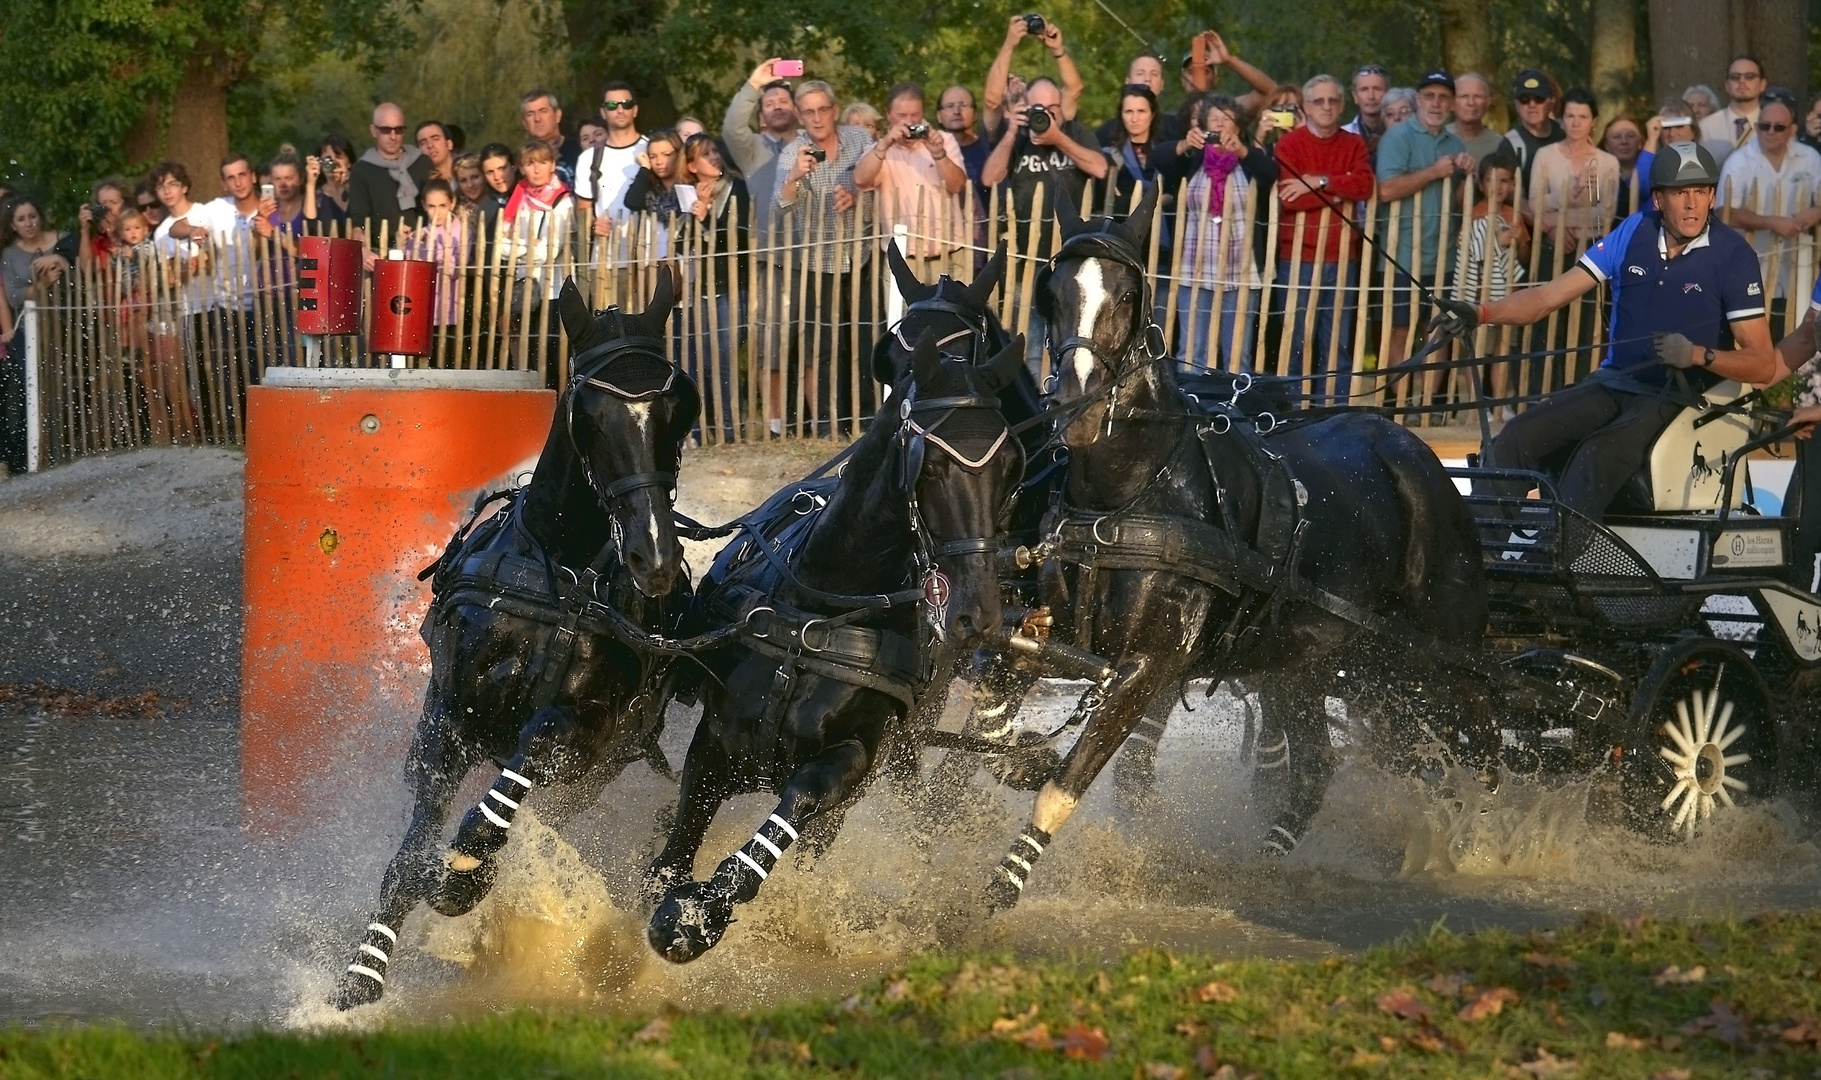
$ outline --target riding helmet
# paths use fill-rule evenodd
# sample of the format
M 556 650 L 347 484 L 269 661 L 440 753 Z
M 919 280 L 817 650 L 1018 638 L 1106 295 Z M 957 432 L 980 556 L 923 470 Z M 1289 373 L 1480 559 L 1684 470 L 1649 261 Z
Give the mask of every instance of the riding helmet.
M 1663 145 L 1657 152 L 1651 166 L 1649 179 L 1652 189 L 1667 189 L 1697 186 L 1718 187 L 1720 170 L 1712 154 L 1703 146 L 1695 141 Z

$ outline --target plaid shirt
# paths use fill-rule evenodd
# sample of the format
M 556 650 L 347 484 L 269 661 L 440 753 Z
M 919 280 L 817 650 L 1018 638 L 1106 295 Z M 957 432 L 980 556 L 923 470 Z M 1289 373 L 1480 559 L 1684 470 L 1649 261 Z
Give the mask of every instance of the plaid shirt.
M 819 163 L 800 181 L 795 201 L 786 201 L 783 193 L 801 141 L 786 144 L 780 154 L 773 200 L 794 242 L 816 245 L 809 257 L 811 270 L 827 273 L 847 273 L 853 271 L 856 246 L 861 264 L 869 258 L 868 243 L 852 244 L 857 232 L 870 224 L 870 206 L 854 188 L 853 171 L 859 159 L 872 147 L 874 139 L 864 128 L 843 125 L 837 128 L 839 150 L 832 160 Z M 847 189 L 857 200 L 853 208 L 838 214 L 832 209 L 836 187 Z

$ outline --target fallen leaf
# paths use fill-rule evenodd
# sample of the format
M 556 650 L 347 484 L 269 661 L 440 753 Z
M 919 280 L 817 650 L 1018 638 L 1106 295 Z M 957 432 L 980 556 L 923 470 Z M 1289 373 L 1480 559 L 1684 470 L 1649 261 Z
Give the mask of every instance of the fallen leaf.
M 663 1017 L 656 1017 L 632 1036 L 632 1042 L 644 1044 L 667 1042 L 671 1034 L 669 1021 Z
M 1374 1066 L 1383 1063 L 1386 1059 L 1385 1055 L 1360 1049 L 1355 1049 L 1352 1055 L 1345 1063 L 1346 1067 L 1364 1068 Z
M 900 1001 L 908 995 L 910 988 L 909 980 L 901 979 L 890 984 L 886 989 L 883 996 L 886 1001 Z
M 1547 968 L 1558 968 L 1568 970 L 1572 970 L 1579 966 L 1577 962 L 1570 958 L 1558 955 L 1538 952 L 1528 952 L 1523 957 L 1524 962 L 1530 965 Z
M 1222 1064 L 1214 1072 L 1209 1074 L 1209 1080 L 1240 1080 L 1239 1075 L 1235 1067 L 1230 1064 Z
M 1692 1080 L 1693 1074 L 1691 1070 L 1684 1068 L 1669 1068 L 1654 1074 L 1651 1080 Z
M 1146 1062 L 1143 1067 L 1143 1076 L 1148 1080 L 1183 1080 L 1187 1075 L 1187 1070 L 1174 1064 L 1155 1062 Z
M 1634 1051 L 1643 1050 L 1647 1045 L 1646 1040 L 1615 1031 L 1607 1032 L 1605 1039 L 1605 1046 L 1612 1049 L 1624 1049 Z
M 1212 1046 L 1205 1044 L 1197 1047 L 1194 1057 L 1196 1068 L 1206 1075 L 1213 1075 L 1221 1066 L 1216 1053 Z
M 1428 1023 L 1423 1023 L 1413 1032 L 1406 1037 L 1406 1041 L 1411 1045 L 1428 1053 L 1440 1053 L 1454 1046 L 1454 1041 L 1445 1036 L 1438 1028 Z
M 1238 992 L 1233 986 L 1221 981 L 1212 981 L 1198 988 L 1196 992 L 1196 999 L 1203 1003 L 1230 1003 L 1237 1000 Z
M 1675 1052 L 1682 1047 L 1684 1040 L 1680 1035 L 1661 1035 L 1656 1040 L 1658 1047 L 1666 1052 Z
M 1068 1058 L 1079 1060 L 1100 1061 L 1111 1044 L 1100 1028 L 1088 1028 L 1082 1025 L 1072 1025 L 1063 1032 L 1060 1047 Z
M 1029 1029 L 1011 1036 L 1012 1040 L 1030 1049 L 1051 1050 L 1055 1045 L 1046 1023 L 1039 1023 Z
M 1601 1009 L 1610 999 L 1610 994 L 1604 986 L 1595 986 L 1588 994 L 1588 1000 L 1594 1009 Z
M 1746 1019 L 1733 1009 L 1723 998 L 1715 997 L 1710 1003 L 1710 1014 L 1696 1018 L 1681 1026 L 1679 1030 L 1688 1035 L 1704 1034 L 1713 1039 L 1729 1046 L 1742 1046 L 1745 1040 Z
M 1351 1004 L 1350 999 L 1344 995 L 1336 999 L 1327 1006 L 1326 1011 L 1331 1015 L 1339 1012 L 1346 1008 Z
M 1459 1019 L 1469 1022 L 1476 1022 L 1491 1016 L 1498 1015 L 1506 1004 L 1514 1003 L 1520 998 L 1514 990 L 1503 987 L 1493 987 L 1482 992 L 1458 1012 Z
M 1780 1034 L 1781 1041 L 1798 1044 L 1808 1042 L 1814 1042 L 1821 1047 L 1821 1026 L 1814 1021 L 1804 1020 L 1796 1023 L 1792 1026 L 1783 1030 Z
M 1417 1020 L 1426 1021 L 1430 1018 L 1432 1011 L 1431 1007 L 1416 996 L 1413 990 L 1406 988 L 1398 988 L 1377 996 L 1376 1003 L 1380 1009 L 1407 1020 Z
M 1515 1066 L 1516 1075 L 1543 1078 L 1563 1077 L 1577 1075 L 1580 1068 L 1579 1062 L 1571 1058 L 1567 1059 L 1559 1058 L 1543 1048 L 1538 1047 L 1536 1060 Z
M 1686 985 L 1704 982 L 1707 973 L 1704 965 L 1696 965 L 1684 971 L 1677 965 L 1670 965 L 1652 977 L 1654 984 L 1659 987 L 1669 985 Z
M 1378 1039 L 1381 1049 L 1388 1053 L 1395 1051 L 1399 1044 L 1397 1040 L 1388 1036 L 1380 1036 Z
M 1207 1025 L 1192 1021 L 1178 1022 L 1174 1027 L 1175 1032 L 1187 1038 L 1196 1039 L 1207 1031 Z
M 1653 916 L 1648 912 L 1643 912 L 1633 917 L 1622 920 L 1622 925 L 1629 937 L 1636 937 L 1654 922 Z
M 992 1033 L 996 1035 L 1003 1035 L 1017 1030 L 1034 1019 L 1039 1010 L 1039 1004 L 1034 1001 L 1026 1011 L 1013 1018 L 999 1018 L 993 1021 L 991 1028 Z

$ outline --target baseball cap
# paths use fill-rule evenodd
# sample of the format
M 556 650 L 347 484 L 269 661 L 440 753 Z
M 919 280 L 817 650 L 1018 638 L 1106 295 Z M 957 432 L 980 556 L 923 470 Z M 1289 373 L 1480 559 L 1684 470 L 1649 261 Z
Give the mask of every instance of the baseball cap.
M 1537 69 L 1525 69 L 1517 74 L 1513 82 L 1512 96 L 1533 95 L 1554 96 L 1554 83 L 1547 74 Z
M 1455 91 L 1455 82 L 1451 75 L 1445 71 L 1437 70 L 1424 74 L 1415 86 L 1418 90 L 1431 86 L 1443 86 L 1451 91 Z

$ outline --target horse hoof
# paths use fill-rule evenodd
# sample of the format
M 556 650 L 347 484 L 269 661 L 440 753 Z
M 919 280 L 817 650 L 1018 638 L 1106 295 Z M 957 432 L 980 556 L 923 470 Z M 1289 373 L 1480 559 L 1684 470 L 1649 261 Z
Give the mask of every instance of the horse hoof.
M 669 895 L 675 889 L 691 880 L 689 872 L 677 866 L 654 863 L 647 871 L 641 883 L 640 890 L 645 901 L 654 905 L 661 904 Z
M 428 899 L 429 907 L 445 917 L 456 917 L 467 914 L 487 896 L 494 884 L 498 874 L 498 862 L 491 858 L 483 858 L 477 867 L 464 871 L 445 869 L 440 881 Z
M 339 1011 L 348 1011 L 358 1007 L 375 1003 L 381 999 L 384 991 L 383 983 L 368 975 L 352 971 L 345 971 L 339 980 L 334 994 L 330 999 L 330 1004 Z
M 1013 909 L 1021 898 L 1022 890 L 1009 879 L 1002 868 L 995 869 L 985 888 L 985 896 L 989 912 L 993 913 Z
M 647 927 L 647 939 L 654 951 L 671 963 L 684 964 L 693 961 L 715 946 L 721 938 L 730 920 L 718 916 L 711 908 L 710 900 L 700 883 L 689 882 L 666 897 L 654 913 Z

